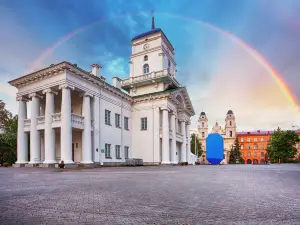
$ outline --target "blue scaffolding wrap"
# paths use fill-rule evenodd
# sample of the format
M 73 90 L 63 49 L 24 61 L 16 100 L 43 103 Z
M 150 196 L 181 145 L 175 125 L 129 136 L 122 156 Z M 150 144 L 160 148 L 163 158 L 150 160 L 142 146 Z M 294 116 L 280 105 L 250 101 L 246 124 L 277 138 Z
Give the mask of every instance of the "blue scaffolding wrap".
M 209 134 L 206 140 L 206 159 L 212 164 L 218 164 L 223 160 L 224 154 L 223 156 L 224 145 L 223 138 L 220 134 L 216 133 L 212 134 Z

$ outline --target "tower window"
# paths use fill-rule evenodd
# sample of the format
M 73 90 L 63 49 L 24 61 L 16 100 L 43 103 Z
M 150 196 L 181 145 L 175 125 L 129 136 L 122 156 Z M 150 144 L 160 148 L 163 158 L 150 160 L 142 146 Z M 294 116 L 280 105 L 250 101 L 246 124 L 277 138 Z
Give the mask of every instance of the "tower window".
M 144 73 L 149 73 L 149 65 L 147 64 L 146 63 L 143 67 Z
M 144 61 L 148 61 L 148 56 L 146 54 L 144 57 Z
M 204 122 L 202 122 L 202 127 L 204 127 Z
M 204 138 L 204 134 L 205 135 L 203 131 L 202 133 L 202 138 Z
M 171 67 L 171 63 L 169 58 L 168 60 L 168 65 L 169 69 Z
M 230 131 L 230 137 L 232 137 L 232 131 Z
M 230 121 L 230 127 L 232 125 L 232 121 Z

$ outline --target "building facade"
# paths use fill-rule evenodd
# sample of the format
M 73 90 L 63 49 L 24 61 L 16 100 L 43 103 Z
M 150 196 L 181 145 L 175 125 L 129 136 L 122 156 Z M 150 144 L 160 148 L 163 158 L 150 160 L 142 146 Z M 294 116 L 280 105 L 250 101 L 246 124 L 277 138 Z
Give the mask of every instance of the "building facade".
M 269 139 L 270 139 L 273 132 L 274 131 L 263 131 L 257 130 L 259 131 L 245 132 L 238 132 L 237 136 L 239 141 L 240 147 L 241 156 L 243 160 L 243 163 L 248 164 L 265 164 L 267 159 L 266 158 L 266 150 L 268 143 Z M 298 142 L 295 147 L 297 148 L 297 158 L 300 154 L 300 146 Z M 295 132 L 300 136 L 300 129 Z
M 132 53 L 130 57 L 130 76 L 124 80 L 114 76 L 111 86 L 101 74 L 101 66 L 93 63 L 91 73 L 68 62 L 62 62 L 8 82 L 18 89 L 17 98 L 19 105 L 17 164 L 55 164 L 62 160 L 67 164 L 79 163 L 86 164 L 101 163 L 99 164 L 122 163 L 128 158 L 142 158 L 145 164 L 167 164 L 190 161 L 190 146 L 189 135 L 190 117 L 194 115 L 194 110 L 185 87 L 182 87 L 176 79 L 176 65 L 173 47 L 162 30 L 154 28 L 154 17 L 151 31 L 136 36 L 132 40 Z M 27 101 L 31 101 L 31 116 L 27 115 Z
M 209 163 L 206 158 L 206 139 L 210 133 L 216 133 L 220 134 L 223 138 L 224 142 L 224 158 L 222 162 L 220 163 L 225 164 L 227 164 L 229 160 L 230 152 L 236 138 L 237 132 L 236 125 L 235 116 L 232 110 L 228 110 L 225 120 L 225 127 L 224 129 L 216 122 L 211 131 L 212 132 L 209 132 L 208 127 L 208 118 L 205 112 L 201 112 L 200 115 L 198 122 L 199 123 L 198 128 L 198 138 L 200 141 L 202 145 L 203 151 L 203 153 L 199 161 L 206 164 L 210 164 Z

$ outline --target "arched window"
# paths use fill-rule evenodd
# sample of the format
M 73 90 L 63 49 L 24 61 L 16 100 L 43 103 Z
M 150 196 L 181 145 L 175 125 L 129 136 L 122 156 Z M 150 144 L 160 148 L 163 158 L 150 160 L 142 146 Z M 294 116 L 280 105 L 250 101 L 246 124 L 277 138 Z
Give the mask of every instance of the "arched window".
M 264 145 L 261 145 L 261 149 L 264 149 Z
M 148 56 L 146 54 L 144 57 L 144 61 L 148 61 Z
M 202 132 L 202 138 L 204 138 L 205 134 L 206 133 Z
M 230 121 L 230 127 L 232 125 L 232 121 Z
M 169 58 L 168 60 L 168 65 L 169 69 L 171 67 L 171 63 Z
M 230 131 L 230 137 L 232 137 L 232 131 Z
M 202 127 L 204 127 L 204 122 L 202 122 Z
M 241 144 L 241 150 L 245 149 L 244 148 L 243 144 L 242 146 Z
M 251 149 L 249 145 L 248 147 L 249 151 Z
M 261 157 L 264 157 L 264 152 L 261 152 Z
M 144 72 L 145 73 L 149 73 L 149 66 L 150 65 L 146 64 L 143 66 Z
M 247 154 L 248 157 L 252 155 L 251 154 L 249 151 Z
M 257 145 L 255 143 L 254 148 L 254 149 L 258 149 Z

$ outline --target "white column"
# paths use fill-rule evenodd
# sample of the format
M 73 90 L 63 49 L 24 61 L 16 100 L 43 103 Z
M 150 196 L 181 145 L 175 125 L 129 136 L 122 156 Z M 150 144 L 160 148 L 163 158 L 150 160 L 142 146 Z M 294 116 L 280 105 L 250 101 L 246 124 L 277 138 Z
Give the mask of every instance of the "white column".
M 92 152 L 91 133 L 91 114 L 90 97 L 92 96 L 86 93 L 83 96 L 83 103 L 82 110 L 82 114 L 84 117 L 84 129 L 82 132 L 82 159 L 81 163 L 84 164 L 91 164 L 93 163 L 92 158 Z
M 26 99 L 20 97 L 16 100 L 19 101 L 18 117 L 18 125 L 17 144 L 17 159 L 16 164 L 19 164 L 28 163 L 28 134 L 24 132 L 24 120 L 27 119 L 27 108 Z
M 170 157 L 169 150 L 170 152 L 169 145 L 169 121 L 168 110 L 167 108 L 163 108 L 162 110 L 163 114 L 162 123 L 162 162 L 160 163 L 165 164 L 170 164 Z
M 181 148 L 181 162 L 187 162 L 186 153 L 186 138 L 185 125 L 185 121 L 181 120 L 183 121 L 180 121 L 182 136 L 183 134 L 183 142 Z
M 38 121 L 37 119 L 40 115 L 40 98 L 42 97 L 35 93 L 33 93 L 28 96 L 32 99 L 31 106 L 31 120 L 30 139 L 30 164 L 40 163 L 41 159 L 41 150 L 40 137 L 40 133 L 37 129 Z
M 93 100 L 93 119 L 94 123 L 93 136 L 93 145 L 94 157 L 93 161 L 96 163 L 99 163 L 100 161 L 101 148 L 100 145 L 100 101 L 99 97 L 97 97 L 95 96 Z
M 42 163 L 45 158 L 45 134 L 42 134 L 41 132 L 40 136 L 40 140 L 41 148 L 40 146 L 41 152 L 41 161 Z
M 61 114 L 61 160 L 63 160 L 65 164 L 70 164 L 74 163 L 72 159 L 72 134 L 71 113 L 71 89 L 75 89 L 74 88 L 68 85 L 62 85 L 61 84 L 60 89 L 62 89 L 62 93 Z
M 55 131 L 52 127 L 52 116 L 55 112 L 54 96 L 55 92 L 54 93 L 51 89 L 47 89 L 42 92 L 46 93 L 46 97 L 45 116 L 45 129 L 44 133 L 45 151 L 45 160 L 43 163 L 47 164 L 51 164 L 56 163 L 55 150 Z
M 175 164 L 179 163 L 177 162 L 176 151 L 176 128 L 175 113 L 172 113 L 171 116 L 171 122 L 170 120 L 171 124 L 172 135 L 171 150 L 171 163 Z
M 186 135 L 187 144 L 186 147 L 187 145 L 186 153 L 187 157 L 187 161 L 190 165 L 192 163 L 191 159 L 191 155 L 190 140 L 190 123 L 189 121 L 186 125 L 186 130 L 187 134 Z

